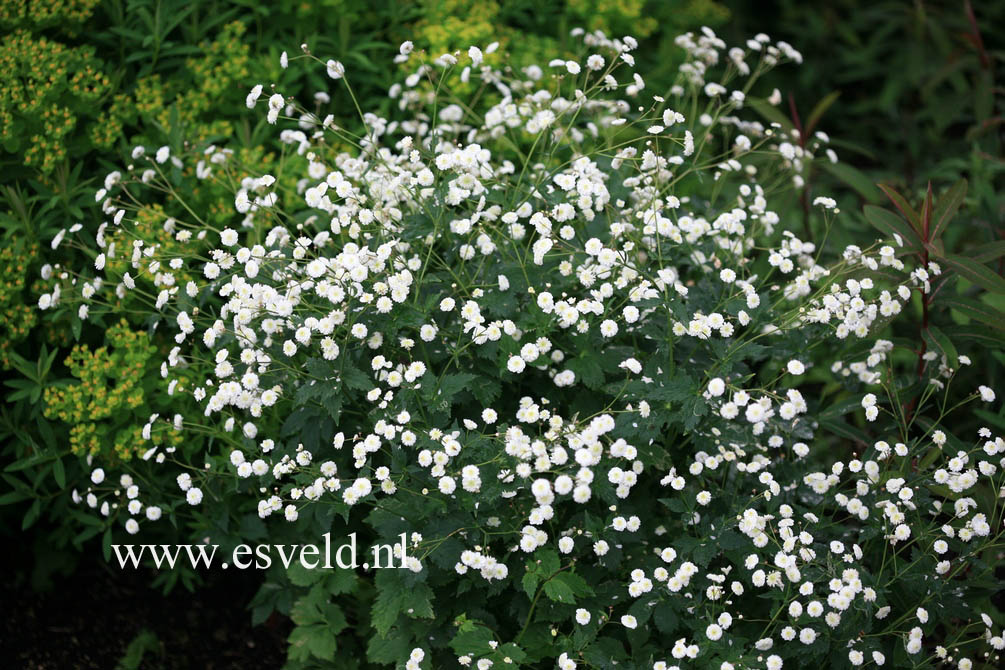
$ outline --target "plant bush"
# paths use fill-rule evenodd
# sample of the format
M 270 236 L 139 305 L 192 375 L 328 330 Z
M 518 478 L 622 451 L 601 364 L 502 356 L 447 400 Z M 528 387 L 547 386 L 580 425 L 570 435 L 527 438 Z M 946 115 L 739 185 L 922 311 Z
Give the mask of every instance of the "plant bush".
M 328 89 L 324 72 L 281 70 L 278 45 L 310 44 L 312 48 L 340 55 L 358 74 L 356 95 L 363 107 L 386 115 L 395 102 L 385 96 L 398 68 L 383 65 L 405 35 L 432 49 L 448 48 L 423 31 L 451 12 L 443 3 L 327 1 L 310 5 L 286 0 L 265 5 L 219 0 L 195 3 L 178 0 L 30 2 L 0 0 L 0 55 L 13 75 L 5 79 L 0 97 L 0 130 L 5 151 L 0 158 L 0 217 L 4 238 L 4 326 L 0 330 L 0 363 L 8 374 L 6 402 L 0 412 L 0 451 L 8 491 L 0 496 L 0 529 L 11 539 L 30 529 L 36 548 L 32 580 L 43 586 L 53 567 L 69 570 L 78 550 L 103 528 L 92 524 L 81 530 L 81 519 L 64 505 L 67 490 L 86 477 L 71 449 L 71 428 L 45 407 L 44 390 L 78 384 L 78 371 L 65 364 L 73 348 L 87 346 L 92 353 L 108 346 L 104 330 L 125 318 L 134 332 L 147 329 L 146 316 L 125 306 L 109 322 L 83 321 L 66 310 L 37 319 L 37 297 L 52 288 L 54 270 L 73 260 L 69 245 L 52 248 L 49 241 L 62 229 L 81 224 L 80 234 L 93 239 L 100 221 L 92 194 L 104 175 L 135 145 L 168 146 L 177 154 L 202 141 L 226 141 L 228 148 L 260 157 L 242 159 L 260 169 L 270 157 L 267 122 L 248 115 L 242 101 L 254 81 L 273 81 L 282 73 L 285 90 L 306 97 L 320 90 L 334 110 L 352 110 L 353 102 L 343 88 Z M 615 3 L 591 8 L 579 3 L 553 3 L 547 7 L 514 1 L 493 5 L 490 22 L 504 42 L 520 44 L 527 64 L 538 54 L 568 51 L 567 28 L 589 12 L 594 27 L 620 29 L 641 11 L 662 17 L 662 25 L 689 28 L 703 21 L 721 22 L 727 13 L 712 1 L 676 3 Z M 115 450 L 115 437 L 141 431 L 146 417 L 160 410 L 161 384 L 157 365 L 149 365 L 135 381 L 145 400 L 129 412 L 90 422 L 105 453 Z M 185 193 L 215 222 L 230 212 L 232 196 L 217 188 Z M 483 25 L 474 13 L 451 24 L 470 41 L 480 41 Z M 198 576 L 180 569 L 165 584 L 169 589 L 177 576 L 190 585 Z M 648 53 L 659 53 L 659 32 L 650 35 Z M 153 347 L 172 348 L 155 333 Z
M 68 227 L 51 241 L 68 260 L 49 269 L 38 305 L 45 319 L 108 329 L 112 350 L 77 349 L 67 363 L 80 381 L 45 393 L 49 415 L 70 422 L 86 455 L 77 475 L 72 516 L 106 544 L 129 535 L 204 540 L 228 549 L 241 542 L 300 543 L 355 533 L 361 548 L 406 537 L 405 569 L 312 569 L 274 565 L 252 607 L 259 622 L 275 609 L 293 618 L 288 667 L 508 667 L 802 667 L 806 666 L 995 667 L 1002 645 L 1002 614 L 992 602 L 1002 529 L 1002 414 L 983 413 L 996 430 L 959 417 L 976 401 L 999 408 L 993 388 L 956 379 L 973 361 L 927 316 L 936 291 L 968 281 L 975 291 L 1005 293 L 987 258 L 951 254 L 939 239 L 967 197 L 964 183 L 915 207 L 890 189 L 895 210 L 867 209 L 864 216 L 882 232 L 840 249 L 798 233 L 802 187 L 814 163 L 833 161 L 825 134 L 802 139 L 747 112 L 778 103 L 757 85 L 771 67 L 803 58 L 793 47 L 760 35 L 733 49 L 708 29 L 676 40 L 688 56 L 666 91 L 653 89 L 634 67 L 635 40 L 578 31 L 576 55 L 512 69 L 491 44 L 442 55 L 403 43 L 396 59 L 408 74 L 372 109 L 355 96 L 353 68 L 306 51 L 283 56 L 283 68 L 315 63 L 360 111 L 356 119 L 284 96 L 283 84 L 254 87 L 245 102 L 282 131 L 259 152 L 209 145 L 137 145 L 127 166 L 108 174 L 96 197 L 107 219 L 95 233 Z M 828 232 L 849 216 L 828 196 L 811 201 L 813 226 Z M 922 342 L 886 337 L 892 324 L 912 314 L 912 300 L 923 305 Z M 107 409 L 111 395 L 132 412 L 89 429 L 87 403 Z M 132 366 L 109 387 L 108 365 Z M 141 393 L 128 384 L 146 369 Z

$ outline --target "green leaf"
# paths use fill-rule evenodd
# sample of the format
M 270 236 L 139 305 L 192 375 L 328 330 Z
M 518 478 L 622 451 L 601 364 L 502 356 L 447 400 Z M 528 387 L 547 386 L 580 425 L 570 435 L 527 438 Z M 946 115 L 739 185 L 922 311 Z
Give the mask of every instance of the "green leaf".
M 20 491 L 10 491 L 0 496 L 0 506 L 16 503 L 28 498 L 28 495 Z
M 575 595 L 572 587 L 562 579 L 564 573 L 560 573 L 543 584 L 544 591 L 546 596 L 553 601 L 571 605 L 575 603 Z
M 999 240 L 999 241 L 983 244 L 972 250 L 966 253 L 966 256 L 979 263 L 984 264 L 998 259 L 1005 256 L 1005 240 Z
M 822 117 L 838 98 L 842 94 L 838 89 L 828 94 L 817 103 L 807 118 L 805 126 L 805 133 L 808 138 L 812 133 Z
M 749 542 L 744 536 L 739 533 L 729 530 L 721 533 L 716 539 L 717 544 L 723 549 L 727 551 L 731 551 L 744 548 L 748 546 Z
M 828 162 L 821 163 L 823 169 L 852 188 L 864 199 L 870 204 L 877 205 L 882 201 L 882 193 L 868 176 L 858 169 L 848 163 L 832 163 Z
M 382 570 L 377 573 L 376 585 L 377 594 L 372 607 L 372 624 L 381 637 L 385 637 L 398 618 L 399 614 L 403 613 L 412 618 L 433 618 L 432 597 L 432 590 L 426 583 L 419 583 L 409 586 L 404 585 L 397 576 L 390 576 L 391 570 Z
M 653 619 L 658 629 L 663 633 L 668 635 L 672 633 L 676 630 L 679 620 L 674 609 L 669 603 L 663 602 L 656 606 L 653 613 Z
M 103 557 L 106 562 L 110 561 L 112 549 L 111 544 L 112 537 L 111 526 L 105 530 L 102 536 L 102 545 Z
M 913 209 L 904 197 L 889 185 L 880 183 L 878 186 L 887 196 L 904 217 L 911 225 L 914 229 L 920 235 L 922 231 L 922 226 L 920 217 L 917 211 Z
M 819 420 L 820 426 L 834 434 L 847 439 L 863 444 L 868 445 L 872 443 L 869 437 L 862 431 L 856 427 L 852 426 L 842 419 L 835 417 L 836 418 L 822 419 Z
M 593 590 L 582 576 L 570 571 L 565 571 L 557 574 L 552 581 L 560 581 L 570 588 L 576 597 L 584 597 L 593 595 Z
M 305 661 L 311 656 L 330 661 L 334 660 L 337 644 L 335 636 L 331 634 L 327 626 L 319 623 L 307 626 L 299 626 L 293 629 L 288 639 L 290 645 L 289 650 L 290 657 L 300 660 Z
M 138 670 L 142 665 L 144 655 L 148 652 L 158 652 L 160 648 L 160 642 L 156 634 L 147 629 L 142 629 L 131 641 L 126 648 L 125 652 L 118 662 L 115 670 Z
M 1005 294 L 1005 279 L 986 266 L 964 256 L 958 255 L 947 255 L 944 259 L 945 264 L 951 269 L 972 283 L 994 293 Z
M 954 337 L 958 340 L 962 339 L 974 342 L 982 346 L 989 347 L 993 351 L 1000 349 L 1005 341 L 1005 333 L 980 326 L 972 325 L 968 326 L 953 327 L 953 331 Z
M 584 384 L 588 388 L 592 390 L 597 390 L 604 384 L 604 377 L 603 370 L 596 356 L 590 352 L 584 352 L 577 357 L 568 362 L 568 366 Z
M 539 562 L 539 570 L 545 577 L 549 577 L 560 569 L 561 565 L 561 560 L 557 552 L 553 548 L 546 547 L 535 552 L 535 557 Z
M 538 573 L 529 571 L 522 577 L 521 584 L 525 592 L 529 599 L 533 600 L 536 593 L 537 587 L 540 581 L 540 577 Z
M 57 485 L 61 489 L 65 488 L 66 482 L 66 478 L 64 466 L 61 458 L 57 458 L 53 464 L 53 475 Z
M 930 325 L 922 331 L 922 335 L 926 342 L 934 349 L 942 353 L 948 360 L 950 367 L 955 368 L 959 368 L 959 363 L 957 350 L 950 340 L 941 330 L 934 326 Z
M 939 238 L 964 201 L 967 191 L 968 182 L 963 179 L 954 184 L 940 199 L 932 218 L 933 225 L 930 232 L 930 239 L 935 240 Z
M 373 387 L 373 383 L 367 375 L 351 364 L 346 362 L 342 371 L 342 380 L 345 386 L 355 390 L 367 391 Z
M 22 522 L 22 530 L 26 530 L 33 525 L 40 515 L 41 509 L 41 500 L 36 498 L 25 515 Z
M 451 403 L 453 397 L 459 392 L 467 387 L 474 381 L 478 379 L 476 375 L 468 373 L 446 374 L 439 386 L 439 392 L 434 401 L 438 402 Z
M 932 233 L 932 226 L 933 196 L 931 182 L 929 181 L 927 185 L 926 195 L 922 203 L 922 208 L 919 215 L 923 237 L 926 243 L 931 243 L 936 238 Z
M 765 119 L 771 123 L 777 123 L 787 132 L 791 131 L 794 127 L 790 119 L 783 114 L 779 109 L 762 99 L 748 98 L 746 104 Z
M 292 583 L 297 586 L 304 587 L 311 586 L 321 580 L 324 575 L 324 571 L 316 569 L 312 570 L 304 567 L 299 560 L 290 565 L 287 574 Z
M 367 659 L 374 663 L 385 664 L 392 664 L 407 658 L 413 647 L 410 637 L 402 635 L 386 639 L 371 635 L 367 647 Z
M 906 252 L 915 253 L 921 250 L 921 240 L 916 231 L 906 224 L 900 217 L 886 209 L 872 205 L 865 205 L 863 210 L 866 220 L 886 236 L 892 238 L 899 237 Z
M 939 298 L 938 304 L 956 310 L 968 318 L 987 324 L 999 330 L 1005 331 L 1005 314 L 982 302 L 957 296 Z
M 458 632 L 451 640 L 449 644 L 454 651 L 459 655 L 483 656 L 489 654 L 493 651 L 490 645 L 495 639 L 493 632 L 483 625 L 477 625 L 477 626 Z

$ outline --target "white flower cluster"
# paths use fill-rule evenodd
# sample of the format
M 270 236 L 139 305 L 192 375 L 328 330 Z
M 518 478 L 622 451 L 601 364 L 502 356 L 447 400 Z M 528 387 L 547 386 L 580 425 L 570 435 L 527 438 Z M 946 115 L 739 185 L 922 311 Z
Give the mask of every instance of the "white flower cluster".
M 671 105 L 656 95 L 648 107 L 628 104 L 647 88 L 633 71 L 635 40 L 581 32 L 586 56 L 512 73 L 486 64 L 496 47 L 470 48 L 462 81 L 480 78 L 491 99 L 478 114 L 457 103 L 442 105 L 422 83 L 457 66 L 458 54 L 423 63 L 389 92 L 404 120 L 364 113 L 359 135 L 302 111 L 278 92 L 266 99 L 266 121 L 304 112 L 300 129 L 280 133 L 298 172 L 242 176 L 231 153 L 211 147 L 194 166 L 198 181 L 236 186 L 233 227 L 214 226 L 181 211 L 162 225 L 170 243 L 131 238 L 130 189 L 156 182 L 171 152 L 159 149 L 148 170 L 111 175 L 97 197 L 112 220 L 99 230 L 94 276 L 69 277 L 38 304 L 53 309 L 71 293 L 86 307 L 111 291 L 119 301 L 155 296 L 152 312 L 177 344 L 160 366 L 171 395 L 203 412 L 202 426 L 233 447 L 221 470 L 199 465 L 176 477 L 189 505 L 203 504 L 203 489 L 235 474 L 263 518 L 279 513 L 291 524 L 314 502 L 349 512 L 373 504 L 464 506 L 473 526 L 455 530 L 463 548 L 444 562 L 459 576 L 475 570 L 487 582 L 505 582 L 542 549 L 591 565 L 624 560 L 628 603 L 663 599 L 700 618 L 705 639 L 727 646 L 747 638 L 744 665 L 724 661 L 716 667 L 781 668 L 791 646 L 815 644 L 859 611 L 881 620 L 892 612 L 883 592 L 890 573 L 871 574 L 852 525 L 868 527 L 891 554 L 908 544 L 940 556 L 928 578 L 952 579 L 961 569 L 948 555 L 1000 535 L 1000 519 L 978 505 L 978 487 L 1000 491 L 1005 442 L 985 428 L 973 449 L 935 428 L 921 441 L 902 435 L 849 458 L 810 453 L 818 427 L 811 376 L 829 370 L 836 379 L 866 387 L 857 402 L 870 422 L 880 417 L 880 393 L 888 393 L 893 342 L 870 337 L 909 300 L 913 289 L 929 294 L 937 264 L 909 271 L 892 246 L 848 247 L 833 263 L 790 231 L 771 203 L 762 176 L 780 168 L 797 188 L 826 135 L 809 148 L 791 143 L 778 129 L 738 118 L 749 84 L 777 62 L 802 60 L 791 46 L 762 35 L 732 49 L 708 29 L 677 39 L 688 55 Z M 800 349 L 764 366 L 778 377 L 768 383 L 736 353 L 767 350 L 786 339 L 838 346 L 853 334 L 869 351 L 825 366 Z M 641 534 L 668 532 L 642 491 L 668 491 L 678 533 L 630 554 L 622 550 Z M 737 602 L 743 596 L 781 596 L 781 606 L 750 629 Z M 723 198 L 687 195 L 677 182 L 705 170 Z M 686 544 L 699 528 L 731 541 L 741 557 Z M 851 664 L 886 660 L 872 640 L 847 639 Z M 138 488 L 124 478 L 131 534 L 141 511 L 155 521 L 161 508 L 137 503 Z M 678 662 L 713 654 L 707 647 L 680 637 L 668 652 Z M 694 421 L 670 443 L 651 422 L 685 406 L 672 421 Z M 308 421 L 290 441 L 285 426 L 306 406 L 325 409 Z M 639 610 L 615 616 L 616 600 L 605 613 L 631 631 L 641 625 Z M 332 81 L 350 77 L 342 63 L 330 59 L 324 66 Z M 903 640 L 912 655 L 925 645 L 920 626 Z M 954 372 L 945 360 L 935 373 L 947 391 Z M 823 217 L 839 215 L 833 199 L 819 197 Z M 405 42 L 395 60 L 411 64 L 414 45 Z M 405 667 L 420 668 L 426 652 L 414 649 Z M 973 396 L 993 403 L 995 391 L 981 386 Z M 586 627 L 591 612 L 580 607 L 573 620 Z M 255 109 L 264 87 L 257 85 L 246 100 Z M 558 666 L 573 669 L 578 660 L 564 652 Z M 178 460 L 149 451 L 158 467 Z M 675 109 L 708 109 L 692 120 Z M 456 394 L 474 397 L 455 414 Z M 695 386 L 678 393 L 674 374 Z M 91 476 L 96 488 L 105 480 L 100 467 Z M 432 568 L 410 556 L 415 572 Z M 903 638 L 895 625 L 883 635 Z

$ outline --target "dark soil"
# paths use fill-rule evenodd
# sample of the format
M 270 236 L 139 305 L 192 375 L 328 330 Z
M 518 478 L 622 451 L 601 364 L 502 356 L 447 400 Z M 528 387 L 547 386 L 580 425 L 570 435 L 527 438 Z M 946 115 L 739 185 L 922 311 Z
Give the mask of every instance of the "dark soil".
M 54 578 L 50 588 L 41 593 L 32 588 L 28 575 L 32 573 L 22 553 L 20 565 L 11 563 L 19 548 L 9 546 L 2 551 L 0 593 L 0 668 L 7 670 L 116 670 L 130 643 L 143 633 L 146 651 L 137 670 L 184 670 L 271 669 L 283 666 L 289 623 L 277 618 L 262 626 L 252 627 L 246 605 L 259 587 L 256 575 L 234 571 L 206 573 L 206 584 L 192 593 L 179 586 L 167 596 L 149 587 L 153 573 L 143 570 L 120 570 L 104 563 L 99 556 L 81 561 L 70 576 Z

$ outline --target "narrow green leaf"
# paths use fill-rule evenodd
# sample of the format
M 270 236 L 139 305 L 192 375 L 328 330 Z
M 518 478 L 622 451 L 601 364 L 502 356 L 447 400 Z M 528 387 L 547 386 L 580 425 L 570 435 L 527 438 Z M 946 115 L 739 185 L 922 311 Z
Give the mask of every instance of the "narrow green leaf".
M 61 489 L 65 488 L 66 482 L 66 478 L 64 466 L 61 458 L 57 458 L 53 464 L 53 475 L 57 485 Z
M 963 203 L 967 192 L 968 183 L 965 179 L 961 179 L 952 186 L 939 200 L 932 217 L 933 225 L 930 234 L 930 239 L 937 240 L 946 229 L 948 224 L 956 214 Z
M 968 318 L 987 324 L 999 330 L 1005 331 L 1005 314 L 982 302 L 956 296 L 939 298 L 938 304 L 957 310 Z
M 931 348 L 942 353 L 947 359 L 949 365 L 953 368 L 959 368 L 958 354 L 955 347 L 947 336 L 938 328 L 930 325 L 922 331 L 922 335 Z
M 838 90 L 828 94 L 817 103 L 809 115 L 805 127 L 806 136 L 810 136 L 822 117 L 838 98 L 842 93 Z
M 999 240 L 999 241 L 983 244 L 969 252 L 965 253 L 967 257 L 972 259 L 977 262 L 983 264 L 993 261 L 1005 256 L 1005 240 Z
M 778 123 L 787 133 L 793 129 L 793 124 L 779 109 L 764 100 L 751 98 L 745 103 L 766 120 L 772 123 Z
M 933 206 L 933 196 L 931 182 L 929 181 L 927 187 L 926 194 L 922 204 L 922 208 L 919 214 L 923 239 L 926 243 L 930 243 L 934 238 L 931 225 Z
M 989 291 L 1000 294 L 1005 294 L 1005 279 L 986 266 L 967 257 L 959 255 L 946 255 L 944 261 L 948 267 L 972 283 L 982 287 Z
M 921 220 L 917 211 L 913 209 L 904 197 L 890 186 L 881 183 L 877 186 L 882 190 L 920 236 L 922 231 Z
M 896 236 L 900 238 L 904 250 L 911 253 L 915 253 L 921 249 L 921 240 L 917 233 L 893 212 L 874 205 L 865 205 L 863 210 L 866 220 L 885 235 L 892 238 Z
M 829 161 L 820 163 L 823 169 L 839 180 L 845 183 L 857 192 L 866 202 L 876 205 L 881 204 L 883 195 L 870 178 L 860 170 L 847 163 L 830 163 Z
M 1000 349 L 1005 343 L 1005 333 L 987 328 L 974 325 L 964 327 L 955 327 L 953 330 L 954 335 L 958 340 L 964 339 L 995 350 Z
M 832 418 L 820 420 L 820 426 L 834 434 L 849 440 L 866 445 L 872 444 L 870 438 L 862 431 L 839 418 Z
M 0 496 L 0 506 L 2 506 L 19 502 L 29 497 L 29 496 L 20 491 L 10 491 Z
M 22 530 L 25 530 L 32 526 L 39 517 L 41 512 L 41 499 L 36 499 L 30 507 L 28 511 L 25 515 L 22 522 Z

